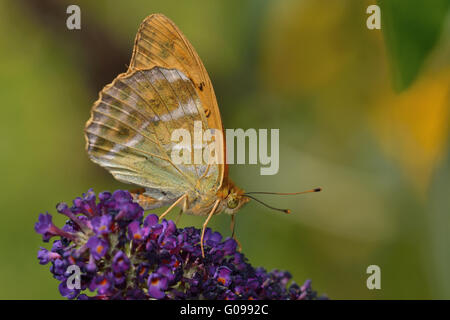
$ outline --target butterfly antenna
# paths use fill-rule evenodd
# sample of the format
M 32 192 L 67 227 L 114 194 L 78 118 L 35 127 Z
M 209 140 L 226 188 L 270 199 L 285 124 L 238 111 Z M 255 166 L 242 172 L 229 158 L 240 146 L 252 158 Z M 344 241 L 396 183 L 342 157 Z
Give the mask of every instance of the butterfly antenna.
M 315 188 L 310 190 L 299 192 L 291 193 L 287 193 L 269 192 L 246 192 L 245 195 L 254 194 L 262 194 L 279 195 L 296 195 L 310 193 L 318 192 L 322 191 L 322 188 L 318 187 L 320 188 Z
M 247 194 L 244 194 L 244 196 L 254 200 L 270 209 L 282 212 L 287 214 L 291 213 L 291 210 L 289 209 L 282 209 L 273 207 L 267 204 L 262 201 Z

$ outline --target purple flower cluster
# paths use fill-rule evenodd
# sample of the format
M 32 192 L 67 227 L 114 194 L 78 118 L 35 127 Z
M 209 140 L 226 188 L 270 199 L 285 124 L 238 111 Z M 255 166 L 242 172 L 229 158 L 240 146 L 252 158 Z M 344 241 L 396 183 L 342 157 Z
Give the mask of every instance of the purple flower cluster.
M 118 190 L 113 193 L 103 192 L 98 195 L 98 202 L 94 192 L 90 190 L 80 198 L 75 198 L 72 208 L 64 203 L 57 204 L 57 211 L 69 218 L 63 228 L 59 228 L 54 225 L 50 214 L 41 214 L 34 230 L 43 236 L 43 241 L 47 242 L 53 237 L 57 236 L 50 251 L 42 247 L 37 254 L 40 264 L 51 264 L 50 270 L 54 277 L 60 281 L 59 290 L 62 296 L 72 299 L 76 298 L 81 299 L 316 299 L 316 295 L 309 280 L 300 286 L 291 281 L 291 275 L 287 272 L 275 270 L 267 273 L 263 268 L 253 268 L 247 261 L 244 255 L 236 251 L 236 241 L 230 238 L 223 240 L 221 235 L 208 229 L 205 234 L 205 258 L 202 257 L 200 245 L 200 230 L 192 227 L 178 230 L 173 221 L 165 220 L 159 221 L 157 215 L 149 214 L 144 218 L 143 209 L 133 201 L 129 191 Z M 78 270 L 78 285 L 73 285 L 74 273 Z

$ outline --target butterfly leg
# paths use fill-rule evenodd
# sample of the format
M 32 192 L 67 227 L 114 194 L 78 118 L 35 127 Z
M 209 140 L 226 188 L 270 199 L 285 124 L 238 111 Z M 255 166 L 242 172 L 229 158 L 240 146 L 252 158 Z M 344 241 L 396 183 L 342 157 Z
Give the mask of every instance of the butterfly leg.
M 159 218 L 160 221 L 164 216 L 165 216 L 178 204 L 184 199 L 187 198 L 187 194 L 185 194 L 182 196 L 173 203 Z
M 236 226 L 235 220 L 235 216 L 233 213 L 231 216 L 231 229 L 232 233 L 231 238 L 233 238 L 236 242 L 237 243 L 239 248 L 239 252 L 243 251 L 242 250 L 242 247 L 235 234 L 235 224 Z
M 230 226 L 232 233 L 231 237 L 234 238 L 235 238 L 235 216 L 233 213 L 231 216 L 231 224 Z
M 204 252 L 204 248 L 203 243 L 204 235 L 206 228 L 206 227 L 214 213 L 220 201 L 220 199 L 217 199 L 213 207 L 203 225 L 200 242 L 201 246 L 202 255 L 203 259 L 205 257 Z
M 178 225 L 178 223 L 183 213 L 183 209 L 180 209 L 179 215 L 178 216 L 175 222 L 176 225 Z

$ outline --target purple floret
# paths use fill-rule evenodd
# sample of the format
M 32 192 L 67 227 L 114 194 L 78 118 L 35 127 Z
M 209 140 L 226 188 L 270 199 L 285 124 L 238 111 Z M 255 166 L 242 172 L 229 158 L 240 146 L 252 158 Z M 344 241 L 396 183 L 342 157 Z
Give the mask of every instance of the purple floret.
M 237 242 L 230 238 L 223 239 L 221 234 L 207 229 L 205 233 L 205 258 L 202 257 L 200 245 L 200 230 L 192 227 L 178 229 L 173 221 L 164 219 L 160 222 L 158 216 L 151 214 L 144 217 L 144 211 L 138 204 L 133 202 L 131 194 L 124 190 L 118 190 L 113 193 L 103 192 L 98 195 L 98 200 L 92 189 L 81 197 L 74 199 L 72 208 L 61 202 L 57 207 L 57 211 L 69 218 L 64 227 L 60 229 L 53 225 L 51 214 L 40 214 L 35 227 L 36 232 L 42 235 L 44 242 L 49 241 L 53 237 L 60 237 L 54 241 L 51 251 L 41 247 L 38 253 L 39 264 L 51 264 L 50 270 L 55 278 L 60 281 L 59 290 L 62 296 L 71 299 L 257 299 L 314 299 L 318 297 L 311 287 L 310 279 L 301 286 L 296 284 L 288 272 L 276 270 L 269 272 L 262 268 L 255 268 L 248 263 L 244 255 L 237 251 Z M 77 266 L 80 273 L 80 288 L 72 288 L 69 284 L 72 273 L 67 271 L 70 266 Z

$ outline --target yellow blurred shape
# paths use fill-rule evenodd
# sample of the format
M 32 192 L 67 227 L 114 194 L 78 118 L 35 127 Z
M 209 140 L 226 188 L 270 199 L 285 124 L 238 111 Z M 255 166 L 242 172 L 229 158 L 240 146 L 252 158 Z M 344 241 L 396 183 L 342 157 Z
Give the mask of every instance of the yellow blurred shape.
M 373 127 L 382 149 L 392 158 L 401 165 L 405 174 L 419 193 L 425 195 L 428 188 L 433 170 L 446 150 L 446 143 L 448 135 L 449 107 L 450 69 L 435 74 L 427 74 L 417 80 L 415 84 L 406 91 L 399 94 L 391 93 L 377 102 L 372 119 Z

